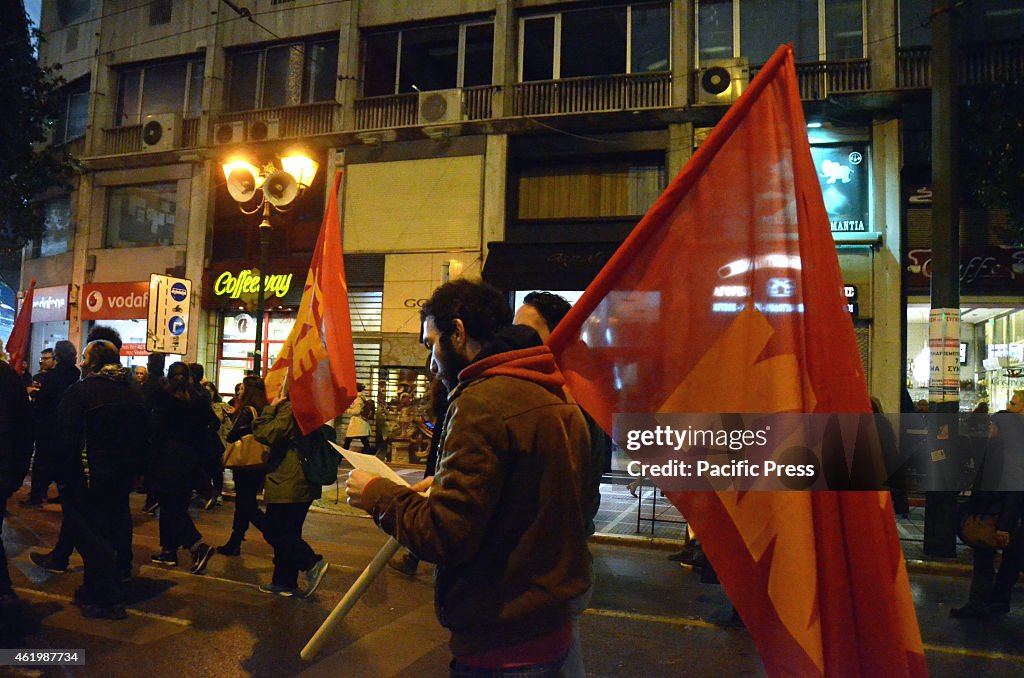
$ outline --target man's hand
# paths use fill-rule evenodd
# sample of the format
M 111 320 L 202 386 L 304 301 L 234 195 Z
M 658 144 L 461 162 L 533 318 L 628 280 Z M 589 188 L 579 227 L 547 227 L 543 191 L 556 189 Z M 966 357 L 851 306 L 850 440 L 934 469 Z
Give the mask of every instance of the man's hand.
M 998 547 L 1005 547 L 1009 544 L 1010 540 L 1010 536 L 1008 532 L 1004 531 L 997 531 L 995 534 L 995 541 Z
M 433 481 L 434 476 L 428 476 L 422 480 L 410 486 L 410 489 L 415 492 L 420 493 L 426 492 L 430 487 Z
M 346 483 L 346 493 L 348 497 L 347 503 L 352 506 L 358 508 L 369 511 L 369 507 L 362 504 L 363 494 L 368 484 L 381 476 L 362 470 L 355 469 L 350 471 Z

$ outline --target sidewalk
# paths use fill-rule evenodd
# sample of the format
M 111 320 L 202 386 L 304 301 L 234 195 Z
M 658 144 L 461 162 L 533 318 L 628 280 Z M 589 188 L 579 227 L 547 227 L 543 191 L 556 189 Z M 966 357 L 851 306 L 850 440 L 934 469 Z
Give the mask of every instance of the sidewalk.
M 601 485 L 601 506 L 595 518 L 596 533 L 592 539 L 597 542 L 652 548 L 668 552 L 678 550 L 686 538 L 686 522 L 677 510 L 648 480 L 637 489 L 637 497 L 631 496 L 627 484 L 607 483 Z M 912 573 L 941 574 L 970 577 L 972 566 L 971 549 L 963 544 L 957 543 L 957 557 L 953 559 L 938 559 L 925 556 L 923 551 L 924 507 L 911 506 L 909 518 L 896 518 L 896 524 L 908 569 Z M 323 498 L 313 504 L 312 511 L 364 518 L 369 518 L 365 512 L 350 508 L 345 501 L 343 480 L 347 470 L 341 469 L 339 485 L 324 487 Z M 422 467 L 393 465 L 396 471 L 411 483 L 422 479 Z

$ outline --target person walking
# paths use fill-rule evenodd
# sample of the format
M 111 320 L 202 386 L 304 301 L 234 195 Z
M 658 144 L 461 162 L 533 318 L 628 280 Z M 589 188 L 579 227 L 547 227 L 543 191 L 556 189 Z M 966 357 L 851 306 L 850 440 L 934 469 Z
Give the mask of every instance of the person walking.
M 58 469 L 62 484 L 64 519 L 69 525 L 85 564 L 84 585 L 75 593 L 84 617 L 124 619 L 127 615 L 119 599 L 118 547 L 123 537 L 121 530 L 129 510 L 128 499 L 134 478 L 143 466 L 137 443 L 140 423 L 145 426 L 145 404 L 130 370 L 121 367 L 117 349 L 109 341 L 99 340 L 86 345 L 82 367 L 85 378 L 69 388 L 61 401 L 56 419 L 59 443 Z
M 217 548 L 217 552 L 229 556 L 238 556 L 249 524 L 265 533 L 266 516 L 258 505 L 257 496 L 265 481 L 266 475 L 266 468 L 254 468 L 232 468 L 232 475 L 235 486 L 235 508 L 232 525 L 232 532 L 227 542 Z M 226 436 L 226 442 L 230 444 L 253 432 L 252 425 L 257 416 L 267 407 L 266 388 L 262 378 L 255 376 L 246 376 L 243 380 L 237 402 L 233 426 Z
M 17 647 L 17 642 L 23 631 L 21 619 L 21 606 L 12 584 L 2 537 L 2 528 L 6 512 L 7 501 L 21 485 L 28 471 L 32 452 L 33 431 L 29 414 L 29 403 L 26 392 L 17 373 L 5 361 L 0 361 L 0 647 Z
M 54 365 L 38 376 L 39 389 L 34 394 L 32 415 L 36 429 L 36 450 L 31 473 L 32 478 L 29 499 L 21 505 L 32 507 L 39 507 L 46 501 L 50 483 L 55 482 L 54 459 L 57 442 L 55 438 L 55 418 L 59 402 L 68 388 L 79 380 L 80 372 L 77 366 L 77 348 L 69 341 L 58 341 L 53 349 Z
M 350 415 L 343 445 L 344 449 L 350 449 L 351 442 L 355 439 L 361 440 L 361 453 L 374 454 L 375 450 L 369 445 L 369 437 L 371 430 L 370 421 L 373 417 L 373 403 L 364 393 L 366 386 L 362 383 L 356 383 L 357 396 L 346 410 L 346 414 Z
M 192 492 L 202 476 L 202 464 L 210 427 L 216 426 L 216 420 L 208 402 L 197 396 L 188 367 L 184 362 L 175 362 L 168 368 L 166 388 L 155 396 L 152 416 L 154 461 L 152 467 L 150 485 L 160 505 L 159 525 L 161 552 L 151 558 L 154 564 L 176 566 L 178 562 L 177 552 L 180 547 L 188 548 L 192 557 L 191 572 L 197 574 L 203 571 L 213 550 L 204 541 L 188 513 L 188 505 Z
M 328 568 L 328 562 L 302 539 L 302 528 L 311 503 L 321 496 L 322 486 L 308 482 L 303 470 L 299 448 L 304 444 L 302 433 L 292 414 L 290 400 L 282 399 L 268 406 L 252 424 L 253 435 L 259 441 L 270 446 L 269 469 L 265 482 L 264 497 L 267 506 L 264 535 L 274 550 L 274 569 L 271 582 L 260 586 L 259 591 L 272 595 L 309 597 L 315 592 Z M 305 573 L 305 587 L 300 591 L 298 587 L 298 574 L 301 570 Z M 309 436 L 324 435 L 322 427 Z

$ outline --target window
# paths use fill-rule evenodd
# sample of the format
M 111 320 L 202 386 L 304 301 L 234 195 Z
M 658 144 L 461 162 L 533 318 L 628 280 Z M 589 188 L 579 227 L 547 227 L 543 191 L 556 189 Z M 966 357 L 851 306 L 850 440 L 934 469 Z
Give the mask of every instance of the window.
M 122 71 L 119 76 L 118 97 L 115 113 L 115 126 L 127 126 L 140 124 L 145 115 L 182 112 L 186 117 L 198 117 L 201 112 L 204 61 L 200 58 L 186 60 L 154 64 Z
M 149 25 L 154 26 L 168 24 L 171 22 L 172 14 L 172 8 L 173 4 L 172 0 L 152 0 L 149 5 Z
M 364 40 L 364 96 L 378 96 L 417 91 L 426 91 L 491 84 L 493 64 L 493 22 L 483 22 L 421 27 L 368 34 Z
M 864 0 L 697 0 L 697 37 L 699 62 L 744 56 L 753 64 L 765 63 L 781 43 L 793 42 L 796 61 L 858 59 L 864 57 Z
M 64 26 L 84 18 L 92 11 L 92 0 L 57 0 L 56 4 L 59 22 Z
M 107 210 L 105 246 L 110 248 L 170 245 L 174 243 L 175 220 L 177 201 L 177 185 L 173 182 L 116 187 L 109 189 Z
M 666 186 L 666 171 L 663 164 L 638 159 L 622 161 L 617 160 L 524 168 L 519 174 L 515 214 L 518 221 L 603 219 L 641 216 L 648 210 Z
M 233 111 L 278 108 L 322 101 L 334 101 L 339 42 L 335 39 L 273 45 L 254 50 L 238 52 L 230 56 L 227 101 L 229 110 Z
M 43 205 L 44 234 L 37 242 L 25 251 L 32 257 L 52 256 L 69 251 L 71 208 L 70 196 L 63 196 L 46 201 Z
M 53 143 L 61 143 L 85 136 L 88 119 L 89 87 L 89 77 L 83 77 L 66 86 L 62 92 L 63 98 L 60 115 L 54 124 Z
M 552 15 L 522 17 L 520 28 L 520 80 L 525 82 L 541 80 L 670 70 L 669 39 L 670 12 L 668 3 L 656 3 L 574 10 Z

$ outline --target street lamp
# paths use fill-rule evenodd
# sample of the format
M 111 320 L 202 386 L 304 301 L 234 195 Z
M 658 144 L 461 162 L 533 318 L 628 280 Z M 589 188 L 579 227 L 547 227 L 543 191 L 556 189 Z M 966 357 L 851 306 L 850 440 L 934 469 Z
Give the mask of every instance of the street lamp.
M 300 150 L 296 150 L 280 156 L 281 169 L 271 162 L 259 167 L 251 163 L 244 152 L 238 152 L 230 156 L 222 165 L 229 193 L 238 204 L 241 212 L 248 215 L 254 214 L 262 209 L 262 221 L 259 226 L 259 272 L 254 359 L 254 374 L 260 377 L 262 369 L 262 353 L 267 259 L 272 227 L 269 219 L 271 206 L 279 212 L 287 212 L 292 204 L 312 183 L 318 168 L 318 163 Z M 245 206 L 257 200 L 255 206 L 249 209 Z

